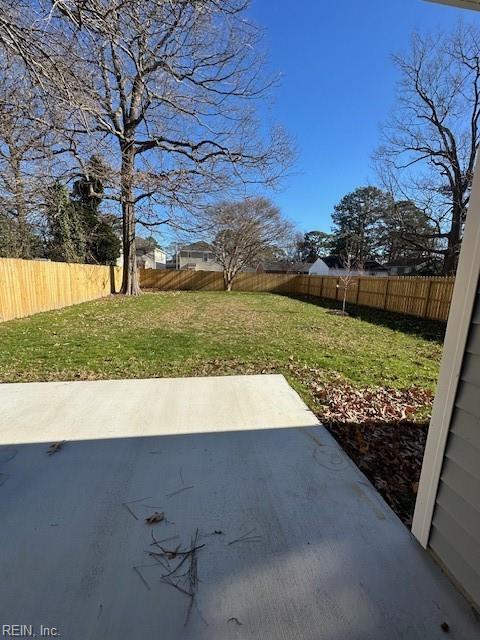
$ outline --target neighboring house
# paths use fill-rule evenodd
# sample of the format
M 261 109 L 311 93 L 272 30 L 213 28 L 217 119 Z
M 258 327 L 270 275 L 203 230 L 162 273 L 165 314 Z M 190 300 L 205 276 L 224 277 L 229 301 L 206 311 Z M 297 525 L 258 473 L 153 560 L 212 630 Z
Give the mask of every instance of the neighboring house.
M 162 248 L 155 245 L 152 240 L 136 237 L 136 250 L 137 264 L 139 268 L 154 269 L 166 269 L 166 253 Z
M 166 252 L 160 247 L 155 246 L 152 241 L 142 238 L 136 238 L 136 256 L 138 268 L 153 269 L 166 269 Z M 123 254 L 122 252 L 117 261 L 117 266 L 123 266 Z
M 222 267 L 215 259 L 214 249 L 212 245 L 203 241 L 199 241 L 182 247 L 176 254 L 176 262 L 175 260 L 176 269 L 187 270 L 214 271 L 223 271 Z
M 290 263 L 286 261 L 273 261 L 271 262 L 262 262 L 257 265 L 256 272 L 259 273 L 272 273 L 283 274 L 287 273 L 294 274 L 303 274 L 307 275 L 313 263 L 302 262 Z
M 309 275 L 316 275 L 325 276 L 329 275 L 329 268 L 326 263 L 322 258 L 318 258 L 311 266 L 309 270 Z
M 166 254 L 161 248 L 155 248 L 151 251 L 140 255 L 137 250 L 137 264 L 139 268 L 152 269 L 166 269 Z
M 444 344 L 444 350 L 428 434 L 412 527 L 412 532 L 422 545 L 432 551 L 436 558 L 476 606 L 480 608 L 480 302 L 480 169 L 477 162 L 475 171 Z M 435 0 L 444 4 L 480 9 L 478 0 Z
M 339 276 L 343 276 L 348 273 L 343 260 L 340 256 L 333 255 L 322 258 L 318 258 L 309 271 L 309 275 Z M 353 262 L 352 267 L 349 273 L 353 276 L 370 276 L 385 277 L 389 275 L 388 269 L 375 260 L 367 260 L 360 267 Z
M 388 269 L 389 275 L 396 276 L 403 276 L 436 275 L 441 272 L 441 262 L 438 258 L 424 257 L 418 257 L 416 258 L 402 258 L 390 262 L 385 265 Z

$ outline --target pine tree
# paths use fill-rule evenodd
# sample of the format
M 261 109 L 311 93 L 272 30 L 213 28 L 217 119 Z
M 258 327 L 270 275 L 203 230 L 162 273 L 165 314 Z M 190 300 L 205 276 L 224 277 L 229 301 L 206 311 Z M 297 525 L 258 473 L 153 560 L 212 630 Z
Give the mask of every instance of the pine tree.
M 341 201 L 335 207 L 332 217 L 334 223 L 332 247 L 333 253 L 343 255 L 353 253 L 352 257 L 358 262 L 377 257 L 381 254 L 381 250 L 379 230 L 381 225 L 381 221 L 388 213 L 393 204 L 392 196 L 373 186 L 367 186 L 359 188 L 343 197 Z

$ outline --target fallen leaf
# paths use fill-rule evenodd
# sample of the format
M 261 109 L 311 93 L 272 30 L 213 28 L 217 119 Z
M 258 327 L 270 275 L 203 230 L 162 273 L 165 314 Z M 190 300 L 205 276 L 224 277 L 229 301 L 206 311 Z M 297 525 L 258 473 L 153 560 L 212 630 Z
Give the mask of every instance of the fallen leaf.
M 176 558 L 181 547 L 181 544 L 180 544 L 172 551 L 167 553 L 167 558 L 170 559 L 174 559 Z
M 61 450 L 65 441 L 62 441 L 58 442 L 52 443 L 47 451 L 48 454 L 51 455 Z
M 145 517 L 145 522 L 148 524 L 153 524 L 158 523 L 164 520 L 165 516 L 164 512 L 155 512 L 146 518 Z

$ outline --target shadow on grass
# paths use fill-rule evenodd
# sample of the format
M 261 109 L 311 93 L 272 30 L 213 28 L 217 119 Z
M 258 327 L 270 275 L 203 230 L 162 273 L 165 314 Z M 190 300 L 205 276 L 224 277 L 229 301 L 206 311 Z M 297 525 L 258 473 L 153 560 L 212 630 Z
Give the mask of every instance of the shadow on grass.
M 370 323 L 383 326 L 393 330 L 416 335 L 424 339 L 443 343 L 446 329 L 446 323 L 440 321 L 436 321 L 395 313 L 373 308 L 347 304 L 346 310 L 350 316 Z M 288 297 L 302 301 L 326 309 L 341 309 L 341 302 L 325 299 L 321 299 L 312 297 L 286 294 Z

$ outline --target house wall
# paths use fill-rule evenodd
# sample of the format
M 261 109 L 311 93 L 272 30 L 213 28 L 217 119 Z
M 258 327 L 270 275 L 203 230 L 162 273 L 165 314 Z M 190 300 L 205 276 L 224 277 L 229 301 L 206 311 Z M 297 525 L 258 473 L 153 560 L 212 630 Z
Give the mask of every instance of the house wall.
M 460 379 L 458 384 L 436 499 L 429 542 L 429 546 L 455 579 L 480 608 L 480 293 L 477 292 L 475 308 L 470 325 L 469 334 L 462 364 Z
M 194 269 L 200 271 L 212 271 L 219 272 L 223 271 L 222 266 L 215 261 L 211 253 L 196 251 L 181 251 L 179 256 L 178 267 L 181 269 Z
M 329 269 L 325 262 L 321 259 L 320 258 L 316 260 L 314 264 L 310 267 L 309 272 L 310 275 L 329 275 Z
M 319 257 L 309 270 L 309 275 L 335 276 L 338 277 L 345 276 L 348 272 L 344 269 L 329 268 L 325 262 Z M 365 276 L 388 277 L 388 272 L 386 271 L 351 270 L 350 275 L 353 276 Z
M 388 271 L 377 271 L 355 270 L 351 270 L 350 275 L 355 277 L 360 276 L 384 277 L 388 277 Z M 329 269 L 328 275 L 333 276 L 341 277 L 347 275 L 348 272 L 344 269 Z
M 156 269 L 162 269 L 166 268 L 166 253 L 161 249 L 157 248 L 152 251 L 146 254 L 140 255 L 139 256 L 137 252 L 137 264 L 139 268 Z M 121 267 L 123 266 L 123 251 L 122 251 L 116 262 L 116 266 Z
M 153 269 L 162 269 L 166 268 L 166 255 L 164 251 L 160 249 L 154 249 L 154 251 L 150 252 L 144 256 L 144 268 Z
M 400 275 L 414 275 L 415 268 L 414 267 L 406 266 L 395 266 L 389 268 L 389 275 L 395 276 Z

